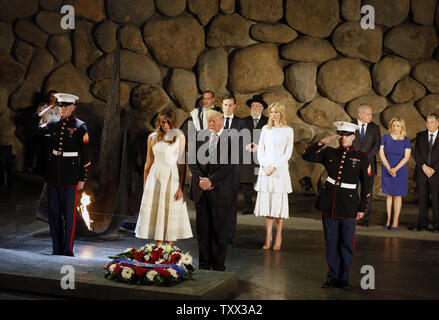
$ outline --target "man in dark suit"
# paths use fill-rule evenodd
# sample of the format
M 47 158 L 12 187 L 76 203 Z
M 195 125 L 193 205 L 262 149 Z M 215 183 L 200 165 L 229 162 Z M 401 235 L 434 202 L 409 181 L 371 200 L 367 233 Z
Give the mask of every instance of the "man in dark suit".
M 418 133 L 416 139 L 416 144 L 414 154 L 416 165 L 414 179 L 417 184 L 419 196 L 419 209 L 418 224 L 416 228 L 417 231 L 427 230 L 428 224 L 428 219 L 429 201 L 430 195 L 432 203 L 433 232 L 439 232 L 439 159 L 438 131 L 439 124 L 439 120 L 436 114 L 428 114 L 426 121 L 427 130 Z
M 241 214 L 253 214 L 254 208 L 253 197 L 257 195 L 253 185 L 256 183 L 259 169 L 259 165 L 257 161 L 256 152 L 262 127 L 268 123 L 268 118 L 261 113 L 267 108 L 268 104 L 263 100 L 262 95 L 254 95 L 252 99 L 250 99 L 246 102 L 247 106 L 251 108 L 251 115 L 242 119 L 246 122 L 246 127 L 251 133 L 251 144 L 246 146 L 244 151 L 244 158 L 248 158 L 245 153 L 250 153 L 251 161 L 250 165 L 246 163 L 241 165 L 241 187 L 244 197 L 245 206 Z
M 231 147 L 229 133 L 224 128 L 224 118 L 223 111 L 217 107 L 213 107 L 206 114 L 208 121 L 208 129 L 202 130 L 197 133 L 195 155 L 189 155 L 189 167 L 192 173 L 192 177 L 190 193 L 190 199 L 196 204 L 196 220 L 199 249 L 199 269 L 211 269 L 224 272 L 231 207 L 236 201 L 236 196 L 233 191 L 235 183 L 235 173 L 234 166 L 231 162 Z
M 372 107 L 363 103 L 358 110 L 358 119 L 351 122 L 359 126 L 359 128 L 356 132 L 356 137 L 353 143 L 353 147 L 366 154 L 372 169 L 372 180 L 370 186 L 370 200 L 372 200 L 373 192 L 373 187 L 374 177 L 377 173 L 376 156 L 380 148 L 381 136 L 379 126 L 372 122 Z M 369 206 L 362 219 L 357 224 L 368 227 L 369 223 L 368 219 L 370 215 L 371 207 L 371 202 L 369 202 Z
M 236 108 L 236 98 L 231 94 L 227 94 L 223 96 L 222 105 L 222 109 L 224 113 L 224 117 L 225 121 L 224 125 L 224 129 L 229 131 L 231 137 L 232 147 L 232 152 L 235 152 L 235 160 L 239 160 L 234 167 L 235 171 L 235 183 L 233 192 L 236 196 L 235 202 L 232 206 L 230 214 L 231 214 L 231 221 L 229 227 L 229 231 L 228 244 L 233 246 L 233 242 L 236 235 L 237 225 L 237 198 L 239 190 L 240 182 L 240 166 L 237 164 L 241 163 L 243 146 L 242 140 L 239 134 L 241 130 L 246 128 L 246 124 L 244 120 L 233 114 Z

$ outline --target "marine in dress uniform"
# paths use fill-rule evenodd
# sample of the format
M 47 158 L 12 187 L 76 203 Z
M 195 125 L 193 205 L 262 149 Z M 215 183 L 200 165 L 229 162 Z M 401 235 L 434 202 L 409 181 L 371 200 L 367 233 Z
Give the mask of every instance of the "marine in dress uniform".
M 350 272 L 354 253 L 355 241 L 356 221 L 362 218 L 368 206 L 370 195 L 370 187 L 372 171 L 366 154 L 352 147 L 352 142 L 355 138 L 355 130 L 358 130 L 358 126 L 349 122 L 338 121 L 333 124 L 337 127 L 337 135 L 325 138 L 316 143 L 312 144 L 304 151 L 302 158 L 307 161 L 320 163 L 324 165 L 328 173 L 328 177 L 317 200 L 316 207 L 321 212 L 326 246 L 326 256 L 328 268 L 327 279 L 321 288 L 338 287 L 349 290 Z M 340 140 L 340 147 L 336 148 L 328 147 L 322 148 L 337 136 Z M 361 199 L 358 195 L 359 183 L 361 183 Z
M 50 153 L 46 173 L 46 182 L 48 186 L 48 205 L 49 223 L 54 255 L 59 255 L 74 256 L 73 245 L 74 239 L 77 191 L 83 189 L 84 184 L 87 179 L 90 163 L 89 156 L 89 136 L 86 125 L 84 122 L 74 117 L 72 113 L 75 107 L 75 101 L 80 98 L 74 95 L 63 93 L 57 93 L 56 95 L 60 109 L 61 118 L 52 120 L 44 125 L 38 126 L 41 116 L 36 114 L 36 126 L 40 134 L 50 134 L 52 149 Z

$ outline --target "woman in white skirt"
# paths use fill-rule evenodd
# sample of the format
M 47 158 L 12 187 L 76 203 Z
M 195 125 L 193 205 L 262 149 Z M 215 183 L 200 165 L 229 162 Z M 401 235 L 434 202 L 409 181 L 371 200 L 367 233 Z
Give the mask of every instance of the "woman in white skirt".
M 144 169 L 144 189 L 135 233 L 136 237 L 146 239 L 155 239 L 156 245 L 166 242 L 173 246 L 173 241 L 192 237 L 192 233 L 186 204 L 183 198 L 183 188 L 185 173 L 184 153 L 185 149 L 185 135 L 176 128 L 176 113 L 170 109 L 164 109 L 158 114 L 156 122 L 156 130 L 148 137 L 147 152 L 147 157 Z
M 292 193 L 292 189 L 288 165 L 288 161 L 292 156 L 294 141 L 294 130 L 286 124 L 286 110 L 284 105 L 279 103 L 274 103 L 269 106 L 269 119 L 267 124 L 262 129 L 259 142 L 257 149 L 257 154 L 260 167 L 258 178 L 255 187 L 257 193 L 257 197 L 254 214 L 257 216 L 264 216 L 266 219 L 266 239 L 263 249 L 270 249 L 272 244 L 273 238 L 272 227 L 275 219 L 277 231 L 273 250 L 280 250 L 282 241 L 282 233 L 283 219 L 287 219 L 289 216 L 288 193 Z

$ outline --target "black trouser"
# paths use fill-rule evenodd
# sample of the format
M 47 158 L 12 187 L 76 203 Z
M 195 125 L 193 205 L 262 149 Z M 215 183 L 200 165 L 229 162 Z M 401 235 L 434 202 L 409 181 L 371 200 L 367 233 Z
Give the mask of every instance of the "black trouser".
M 229 228 L 228 241 L 229 243 L 233 243 L 237 230 L 237 201 L 240 184 L 240 175 L 239 166 L 238 166 L 236 167 L 235 168 L 235 190 L 229 192 L 234 192 L 235 194 L 235 200 L 233 204 L 230 208 L 230 221 Z
M 196 220 L 197 234 L 199 249 L 199 265 L 200 269 L 208 269 L 212 268 L 217 271 L 224 271 L 228 237 L 228 230 L 231 219 L 230 218 L 231 206 L 222 206 L 214 205 L 211 198 L 211 191 L 206 191 L 203 195 L 198 203 L 196 203 Z
M 64 186 L 60 187 L 48 185 L 48 204 L 49 224 L 53 247 L 53 255 L 64 255 L 73 256 L 73 246 L 75 226 L 76 203 L 76 199 L 77 186 Z
M 431 195 L 432 207 L 432 212 L 433 222 L 434 226 L 439 227 L 439 218 L 438 214 L 439 204 L 439 184 L 432 184 L 428 182 L 426 183 L 419 183 L 417 184 L 419 196 L 419 207 L 418 226 L 423 227 L 427 227 L 429 222 L 428 218 L 429 204 L 430 195 Z
M 254 189 L 254 183 L 241 183 L 240 185 L 244 198 L 244 211 L 253 211 L 254 209 L 253 197 L 256 197 L 257 193 Z

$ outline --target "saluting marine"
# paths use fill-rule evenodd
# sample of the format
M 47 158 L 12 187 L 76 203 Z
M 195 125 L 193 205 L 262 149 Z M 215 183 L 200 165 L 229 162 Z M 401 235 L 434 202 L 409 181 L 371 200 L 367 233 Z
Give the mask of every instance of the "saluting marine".
M 333 122 L 337 129 L 337 134 L 323 139 L 311 145 L 304 151 L 302 158 L 307 161 L 320 163 L 324 165 L 328 173 L 328 177 L 317 200 L 316 207 L 321 212 L 326 246 L 326 257 L 328 266 L 327 279 L 321 288 L 338 287 L 350 291 L 350 273 L 354 252 L 356 221 L 362 218 L 368 206 L 370 195 L 370 188 L 372 171 L 366 154 L 352 147 L 352 143 L 355 138 L 355 132 L 359 127 L 355 124 L 342 121 Z M 338 136 L 340 144 L 339 148 L 323 147 Z M 359 183 L 361 183 L 361 195 L 358 197 Z
M 74 117 L 72 114 L 75 109 L 75 101 L 80 98 L 71 94 L 61 93 L 54 94 L 58 100 L 58 104 L 61 118 L 52 120 L 44 125 L 37 125 L 46 110 L 48 111 L 50 107 L 35 116 L 35 124 L 40 134 L 50 134 L 51 147 L 46 174 L 46 181 L 48 185 L 48 205 L 49 223 L 53 247 L 53 255 L 59 255 L 74 256 L 73 245 L 75 226 L 77 191 L 82 190 L 87 179 L 90 164 L 89 153 L 89 136 L 86 125 L 84 122 Z

